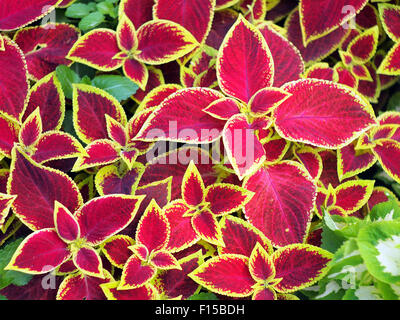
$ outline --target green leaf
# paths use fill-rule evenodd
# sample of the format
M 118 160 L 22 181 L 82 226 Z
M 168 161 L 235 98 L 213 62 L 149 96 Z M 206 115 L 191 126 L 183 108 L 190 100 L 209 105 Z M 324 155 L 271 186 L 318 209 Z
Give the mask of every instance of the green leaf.
M 65 95 L 67 99 L 72 99 L 72 84 L 74 83 L 78 83 L 82 80 L 81 79 L 77 74 L 68 67 L 64 65 L 61 65 L 56 68 L 56 75 L 61 84 L 63 90 Z
M 96 2 L 92 2 L 94 1 L 90 2 L 87 4 L 91 11 L 95 11 L 96 9 Z
M 217 296 L 215 294 L 207 292 L 202 292 L 193 295 L 186 300 L 218 300 Z
M 330 251 L 331 253 L 335 253 L 340 247 L 346 239 L 344 236 L 335 232 L 338 228 L 334 222 L 331 215 L 326 211 L 324 213 L 322 224 L 322 243 L 321 247 L 326 250 Z
M 391 97 L 389 100 L 387 107 L 387 111 L 400 111 L 400 92 L 395 92 Z
M 83 31 L 88 31 L 93 29 L 100 25 L 101 23 L 105 21 L 105 18 L 103 14 L 99 12 L 92 12 L 81 20 L 79 24 L 79 28 Z
M 72 135 L 73 136 L 78 139 L 73 124 L 73 111 L 71 110 L 66 110 L 64 119 L 63 126 L 64 131 Z
M 340 282 L 341 281 L 335 280 L 329 280 L 326 277 L 319 281 L 319 290 L 318 295 L 314 296 L 313 299 L 318 300 L 341 300 L 344 295 L 346 291 L 341 287 Z M 304 292 L 304 290 L 301 291 Z
M 383 282 L 391 284 L 400 284 L 400 222 L 396 220 L 394 221 L 381 221 L 373 222 L 361 230 L 358 236 L 357 241 L 360 253 L 370 274 L 374 277 Z
M 75 3 L 70 6 L 67 9 L 65 13 L 65 16 L 72 18 L 79 19 L 81 19 L 90 14 L 91 10 L 89 6 L 87 4 L 79 3 Z
M 355 239 L 350 239 L 343 243 L 343 244 L 337 251 L 334 255 L 332 260 L 329 262 L 330 269 L 327 275 L 328 278 L 343 279 L 343 276 L 346 276 L 348 272 L 347 269 L 358 266 L 363 263 L 363 259 L 362 259 L 358 250 L 358 245 Z M 333 278 L 332 275 L 336 275 Z M 356 270 L 353 271 L 356 272 Z
M 378 280 L 374 280 L 376 281 L 375 286 L 379 291 L 380 295 L 382 296 L 384 300 L 399 300 L 400 298 L 400 286 L 398 286 L 390 284 L 385 283 Z
M 94 86 L 95 86 L 106 91 L 115 97 L 119 101 L 125 100 L 135 94 L 139 87 L 133 82 L 127 78 L 122 76 L 114 75 L 103 75 L 94 78 L 92 82 Z
M 17 249 L 20 244 L 23 240 L 23 237 L 7 244 L 3 249 L 0 249 L 0 289 L 4 288 L 12 284 L 18 286 L 22 286 L 27 284 L 31 280 L 32 276 L 31 275 L 16 271 L 4 270 L 10 261 L 14 253 Z
M 5 296 L 1 295 L 0 296 L 0 300 L 8 300 Z
M 104 15 L 110 15 L 114 10 L 114 6 L 112 4 L 105 1 L 104 1 L 97 4 L 97 10 Z
M 81 80 L 82 85 L 83 84 L 92 85 L 92 82 L 89 76 L 85 75 Z
M 400 208 L 396 200 L 386 202 L 377 204 L 378 205 L 374 206 L 369 214 L 371 221 L 377 221 L 384 220 L 389 221 L 394 220 L 400 218 Z

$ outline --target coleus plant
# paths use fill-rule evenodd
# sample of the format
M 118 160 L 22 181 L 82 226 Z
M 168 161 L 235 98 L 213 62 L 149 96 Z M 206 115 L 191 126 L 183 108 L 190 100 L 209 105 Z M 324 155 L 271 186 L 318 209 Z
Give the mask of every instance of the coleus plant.
M 118 18 L 90 31 L 80 30 L 75 25 L 52 21 L 25 27 L 58 7 L 57 16 L 76 1 L 0 1 L 0 85 L 0 243 L 16 249 L 4 271 L 33 274 L 32 278 L 0 289 L 0 294 L 10 298 L 33 295 L 43 275 L 52 272 L 58 281 L 55 299 L 191 299 L 208 291 L 229 297 L 262 300 L 330 297 L 329 286 L 338 285 L 342 276 L 341 259 L 349 252 L 352 265 L 364 260 L 368 271 L 354 289 L 337 296 L 354 299 L 378 289 L 387 297 L 395 297 L 397 281 L 382 250 L 372 251 L 372 246 L 388 246 L 397 253 L 398 221 L 396 193 L 380 185 L 371 177 L 376 171 L 394 184 L 400 182 L 400 118 L 398 110 L 385 111 L 385 97 L 396 88 L 399 11 L 398 1 L 319 1 L 317 11 L 315 1 L 269 0 L 120 0 Z M 96 78 L 120 76 L 141 88 L 131 98 L 118 100 L 105 90 L 94 87 Z M 77 72 L 76 78 L 56 71 L 69 66 Z M 378 281 L 367 282 L 372 274 Z

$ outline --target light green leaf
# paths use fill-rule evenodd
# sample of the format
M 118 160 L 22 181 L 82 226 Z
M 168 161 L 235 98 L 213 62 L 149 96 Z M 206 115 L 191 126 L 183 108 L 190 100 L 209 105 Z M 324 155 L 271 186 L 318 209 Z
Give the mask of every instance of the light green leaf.
M 377 222 L 374 222 L 361 230 L 358 236 L 357 241 L 361 255 L 364 260 L 368 270 L 374 277 L 383 282 L 391 284 L 400 284 L 400 222 L 396 221 L 381 221 Z
M 114 75 L 103 75 L 93 78 L 93 85 L 97 87 L 106 91 L 112 95 L 119 101 L 125 100 L 135 94 L 139 87 L 133 82 L 127 78 L 122 76 Z
M 91 9 L 87 4 L 81 3 L 75 3 L 68 7 L 64 15 L 70 18 L 81 19 L 90 14 L 91 10 Z
M 400 208 L 397 202 L 397 201 L 394 200 L 386 202 L 377 204 L 378 205 L 374 206 L 369 214 L 371 221 L 379 221 L 384 220 L 389 221 L 394 220 L 400 218 Z
M 218 300 L 217 296 L 216 295 L 212 293 L 201 292 L 193 295 L 186 300 Z
M 24 239 L 21 238 L 7 244 L 3 249 L 0 249 L 0 289 L 4 288 L 12 284 L 14 285 L 21 286 L 26 285 L 31 279 L 33 275 L 26 274 L 21 272 L 15 271 L 4 270 L 10 261 L 14 253 L 17 249 L 20 244 Z
M 65 95 L 67 99 L 72 99 L 72 84 L 81 82 L 81 78 L 73 71 L 68 67 L 64 65 L 61 65 L 56 68 L 56 75 L 61 84 L 63 90 Z
M 100 25 L 101 23 L 105 21 L 105 18 L 103 14 L 99 12 L 92 12 L 81 20 L 79 24 L 79 28 L 83 31 L 88 31 L 93 29 Z

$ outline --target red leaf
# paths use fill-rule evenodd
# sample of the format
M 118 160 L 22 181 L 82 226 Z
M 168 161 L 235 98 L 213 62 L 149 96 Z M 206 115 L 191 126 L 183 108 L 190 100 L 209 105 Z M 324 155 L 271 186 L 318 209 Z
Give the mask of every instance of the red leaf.
M 272 243 L 276 246 L 282 246 L 293 243 L 302 243 L 305 239 L 311 219 L 316 195 L 316 188 L 311 178 L 299 164 L 292 162 L 284 162 L 277 164 L 261 168 L 252 176 L 245 181 L 243 187 L 256 193 L 250 202 L 245 207 L 245 213 L 250 223 L 263 232 Z
M 192 226 L 196 233 L 204 240 L 210 243 L 217 245 L 224 246 L 222 238 L 220 226 L 219 226 L 215 216 L 207 208 L 199 213 L 195 213 L 195 214 L 192 218 Z
M 67 58 L 73 61 L 85 64 L 102 71 L 111 71 L 120 68 L 124 60 L 114 58 L 120 51 L 117 41 L 116 32 L 108 29 L 96 29 L 91 31 L 90 31 L 78 39 L 68 54 Z
M 150 203 L 153 198 L 161 208 L 167 205 L 171 200 L 172 180 L 172 176 L 160 181 L 156 181 L 147 185 L 137 187 L 135 191 L 131 190 L 136 195 L 144 195 L 145 197 L 139 209 L 138 213 L 144 213 L 146 208 Z M 131 229 L 136 229 L 137 224 L 141 217 L 141 215 L 138 215 L 130 226 Z
M 54 269 L 70 258 L 71 255 L 67 244 L 60 239 L 55 230 L 51 229 L 42 229 L 27 236 L 17 249 L 9 263 L 5 269 L 8 270 L 17 270 L 25 273 L 38 274 L 42 274 L 47 273 Z
M 264 21 L 267 11 L 267 5 L 266 1 L 262 0 L 240 0 L 239 5 L 240 10 L 242 11 L 246 19 L 251 22 L 255 24 L 260 21 Z
M 285 83 L 299 79 L 305 68 L 302 56 L 298 49 L 289 41 L 266 23 L 261 23 L 258 27 L 264 37 L 269 48 L 270 49 L 274 64 L 274 80 L 273 87 L 280 87 Z
M 236 21 L 238 17 L 238 13 L 233 10 L 222 10 L 214 12 L 214 17 L 211 29 L 206 41 L 206 44 L 218 50 L 226 34 Z M 233 1 L 229 0 L 217 0 L 217 7 L 219 1 Z
M 58 65 L 69 65 L 72 63 L 66 57 L 73 45 L 78 39 L 80 35 L 80 30 L 71 25 L 63 24 L 50 23 L 48 24 L 25 28 L 20 30 L 15 34 L 14 39 L 24 53 L 27 61 L 28 71 L 31 77 L 38 80 L 44 77 L 55 70 Z
M 238 0 L 216 0 L 216 5 L 215 9 L 218 10 L 220 10 L 232 6 L 238 2 L 240 1 Z
M 385 31 L 393 41 L 397 42 L 400 38 L 400 7 L 389 3 L 379 3 L 378 6 L 382 24 Z
M 16 197 L 16 196 L 9 195 L 1 193 L 0 194 L 0 228 L 2 228 L 10 210 L 12 204 Z
M 159 251 L 154 253 L 154 254 L 150 259 L 150 263 L 158 269 L 168 270 L 169 269 L 181 269 L 179 263 L 176 259 L 171 253 L 163 251 Z
M 255 281 L 263 283 L 268 283 L 275 278 L 275 269 L 273 261 L 271 257 L 259 243 L 257 243 L 252 252 L 250 257 L 249 264 L 249 269 L 252 276 Z
M 124 74 L 131 80 L 137 84 L 140 88 L 140 89 L 145 90 L 149 78 L 149 74 L 148 70 L 144 64 L 140 62 L 133 59 L 127 59 L 124 61 L 123 68 Z
M 156 268 L 150 265 L 144 264 L 142 262 L 139 258 L 134 255 L 132 255 L 125 264 L 118 289 L 126 290 L 131 289 L 135 289 L 140 287 L 144 285 L 152 279 L 153 279 L 156 274 Z
M 75 130 L 79 138 L 86 143 L 89 143 L 95 140 L 108 138 L 106 119 L 105 115 L 107 115 L 124 125 L 126 124 L 126 118 L 125 111 L 116 99 L 108 93 L 92 86 L 81 84 L 73 84 L 73 117 Z
M 312 40 L 317 39 L 324 35 L 328 34 L 353 18 L 369 2 L 366 0 L 323 0 L 319 2 L 319 8 L 321 9 L 318 15 L 315 14 L 315 3 L 311 0 L 301 0 L 300 5 L 300 13 L 302 30 L 304 37 L 304 43 L 307 44 Z
M 133 219 L 143 198 L 139 196 L 115 195 L 109 195 L 95 198 L 87 203 L 74 214 L 81 230 L 81 237 L 86 239 L 86 244 L 93 246 L 99 244 L 125 228 Z
M 192 207 L 196 207 L 204 202 L 205 194 L 205 186 L 200 174 L 193 161 L 191 161 L 187 169 L 183 178 L 182 185 L 182 198 L 188 206 Z
M 224 254 L 206 261 L 188 276 L 207 289 L 216 293 L 233 297 L 245 297 L 251 295 L 253 292 L 253 286 L 255 283 L 250 274 L 248 265 L 249 261 L 249 258 L 241 255 L 228 254 Z
M 165 214 L 153 199 L 147 208 L 140 221 L 137 229 L 136 236 L 136 243 L 140 245 L 144 245 L 148 250 L 150 254 L 154 251 L 157 251 L 163 249 L 167 246 L 169 240 L 170 234 L 170 226 Z
M 157 109 L 154 110 L 147 120 L 136 138 L 145 141 L 154 141 L 156 137 L 159 140 L 164 140 L 197 143 L 195 142 L 206 143 L 211 142 L 219 138 L 225 122 L 212 117 L 202 110 L 213 102 L 223 97 L 220 93 L 214 90 L 206 88 L 188 88 L 180 90 L 166 98 Z
M 380 24 L 379 15 L 378 10 L 371 4 L 367 4 L 357 15 L 356 20 L 356 24 L 362 29 L 367 29 L 375 26 Z
M 379 124 L 382 126 L 388 124 L 396 124 L 400 125 L 400 112 L 390 111 L 386 112 L 385 112 L 378 117 Z
M 284 293 L 294 292 L 303 288 L 310 286 L 327 274 L 328 269 L 327 265 L 332 258 L 332 254 L 322 249 L 310 245 L 300 244 L 296 244 L 281 248 L 274 252 L 272 256 L 276 271 L 276 279 L 282 278 L 282 280 L 273 287 L 278 291 Z
M 349 32 L 349 29 L 342 28 L 338 28 L 330 33 L 312 41 L 305 47 L 303 43 L 303 39 L 298 10 L 291 12 L 285 23 L 287 30 L 287 36 L 288 40 L 296 46 L 300 52 L 303 58 L 305 63 L 309 63 L 319 61 L 327 56 L 338 48 Z M 326 1 L 331 1 L 329 0 L 323 0 Z
M 128 141 L 128 136 L 125 130 L 125 127 L 116 120 L 112 118 L 107 114 L 106 113 L 107 131 L 109 138 L 117 143 L 122 147 L 125 147 Z
M 323 170 L 319 180 L 327 190 L 330 183 L 333 187 L 337 187 L 340 183 L 338 175 L 337 164 L 337 157 L 336 152 L 334 152 L 330 150 L 324 150 L 319 152 L 320 155 L 323 162 Z
M 377 71 L 374 65 L 370 62 L 366 63 L 368 64 L 365 64 L 366 69 L 371 77 L 372 81 L 370 80 L 361 80 L 359 81 L 357 90 L 372 103 L 377 103 L 380 95 L 381 89 L 380 79 L 377 73 Z
M 265 87 L 271 86 L 273 82 L 274 72 L 273 60 L 271 54 L 264 38 L 259 31 L 242 17 L 239 18 L 226 35 L 218 55 L 217 62 L 217 74 L 219 85 L 223 92 L 239 99 L 247 103 L 253 95 L 259 90 Z
M 143 24 L 148 21 L 152 20 L 152 8 L 154 4 L 154 0 L 122 0 L 120 3 L 120 15 L 123 13 L 132 21 L 136 29 L 137 29 Z
M 37 300 L 56 300 L 56 297 L 58 285 L 62 281 L 62 277 L 55 277 L 55 288 L 48 288 L 47 286 L 48 282 L 46 282 L 46 275 L 35 275 L 25 286 L 10 285 L 0 290 L 0 294 L 4 296 L 9 300 L 21 301 L 22 300 L 28 300 L 32 301 Z M 44 287 L 42 282 L 45 281 L 46 285 Z
M 144 168 L 139 164 L 135 164 L 135 166 L 130 170 L 122 174 L 119 171 L 117 166 L 113 165 L 106 166 L 100 169 L 96 175 L 95 181 L 97 190 L 100 195 L 120 194 L 124 194 L 129 195 L 133 194 L 143 172 Z M 140 206 L 143 207 L 143 202 Z M 143 194 L 139 192 L 138 195 Z
M 380 203 L 386 202 L 392 199 L 397 199 L 397 198 L 393 193 L 393 192 L 388 189 L 384 187 L 375 187 L 370 198 L 369 197 L 368 204 L 369 210 L 370 210 L 375 206 Z
M 335 206 L 336 206 L 344 210 L 348 214 L 353 213 L 358 210 L 367 203 L 372 193 L 375 181 L 373 180 L 357 180 L 353 181 L 348 181 L 338 186 L 335 190 L 335 199 L 336 197 Z
M 57 299 L 60 300 L 107 300 L 101 288 L 101 284 L 106 284 L 114 280 L 112 277 L 107 271 L 104 271 L 105 278 L 103 279 L 96 277 L 89 276 L 81 273 L 77 273 L 67 276 L 60 285 L 57 294 Z
M 400 73 L 400 45 L 398 41 L 393 47 L 387 54 L 379 67 L 377 71 L 379 74 L 390 75 L 399 75 Z
M 260 90 L 253 96 L 249 102 L 249 107 L 252 113 L 258 115 L 262 115 L 266 114 L 270 112 L 280 104 L 290 97 L 290 94 L 280 89 L 276 88 L 265 88 Z
M 256 289 L 253 295 L 252 300 L 277 300 L 277 296 L 275 292 L 272 288 L 268 287 L 260 287 Z
M 375 154 L 382 166 L 385 171 L 395 180 L 400 184 L 400 162 L 393 159 L 397 159 L 400 155 L 400 142 L 388 139 L 381 139 L 376 141 L 376 145 L 373 149 L 373 153 Z
M 263 244 L 261 245 L 268 250 L 268 253 L 272 253 L 272 247 L 270 242 L 261 231 L 252 226 L 249 222 L 233 216 L 227 216 L 222 218 L 220 222 L 223 240 L 226 247 L 219 247 L 218 250 L 220 254 L 238 254 L 250 257 L 253 250 L 257 243 Z
M 80 228 L 77 222 L 74 217 L 68 209 L 60 203 L 56 201 L 54 211 L 54 223 L 57 233 L 62 240 L 67 243 L 72 242 L 76 240 L 80 237 Z
M 126 15 L 121 15 L 117 28 L 117 40 L 119 48 L 124 51 L 133 52 L 137 49 L 138 41 L 135 27 L 131 20 L 128 19 Z
M 170 236 L 166 250 L 170 252 L 178 252 L 182 250 L 191 246 L 199 240 L 199 237 L 194 230 L 191 223 L 191 218 L 184 216 L 189 209 L 183 201 L 178 200 L 172 202 L 165 207 L 164 211 L 170 225 L 171 231 Z
M 26 62 L 25 58 L 22 52 L 16 44 L 8 38 L 2 35 L 0 41 L 4 43 L 4 50 L 0 50 L 0 68 L 2 71 L 0 75 L 0 86 L 3 88 L 0 93 L 0 113 L 4 114 L 9 117 L 20 122 L 23 112 L 28 100 L 27 97 L 29 88 L 28 83 L 28 76 Z M 9 5 L 15 3 L 10 1 Z M 3 6 L 2 9 L 6 9 Z M 0 21 L 0 27 L 1 25 L 1 19 Z
M 235 172 L 241 181 L 246 176 L 250 175 L 258 169 L 266 159 L 264 148 L 258 139 L 252 126 L 252 125 L 247 122 L 246 116 L 241 113 L 230 118 L 226 123 L 223 133 L 223 141 L 228 158 Z
M 15 122 L 7 118 L 0 114 L 0 153 L 10 158 L 11 158 L 11 152 L 14 146 L 14 143 L 17 143 L 19 140 L 18 135 L 20 128 L 20 127 L 17 122 Z
M 360 173 L 365 171 L 374 165 L 377 159 L 372 153 L 367 150 L 364 151 L 355 149 L 355 145 L 356 144 L 352 143 L 338 150 L 338 174 L 340 179 L 348 178 L 359 174 Z
M 102 246 L 102 251 L 106 256 L 111 263 L 115 266 L 122 269 L 124 265 L 129 258 L 132 254 L 131 250 L 128 248 L 134 244 L 134 240 L 128 236 L 124 235 L 116 235 L 106 240 Z
M 135 114 L 141 114 L 142 111 L 153 108 L 159 106 L 168 96 L 183 88 L 177 84 L 162 84 L 160 83 L 150 91 L 140 100 L 141 102 Z M 132 117 L 128 124 L 128 128 L 131 122 L 133 118 Z M 135 135 L 131 135 L 132 139 L 137 133 L 136 131 Z
M 153 20 L 145 23 L 137 30 L 138 44 L 138 50 L 135 56 L 135 58 L 141 62 L 148 64 L 165 64 L 183 56 L 191 51 L 198 46 L 196 39 L 184 28 L 175 22 L 159 19 L 161 20 Z
M 204 42 L 211 28 L 214 12 L 214 1 L 212 0 L 201 1 L 191 0 L 158 0 L 153 8 L 153 17 L 156 19 L 163 19 L 175 22 L 189 31 L 196 39 L 200 43 Z
M 162 292 L 165 297 L 172 299 L 177 297 L 182 296 L 181 299 L 186 299 L 194 294 L 198 288 L 198 285 L 190 279 L 187 275 L 196 269 L 202 261 L 202 256 L 200 251 L 178 261 L 182 269 L 180 270 L 174 269 L 170 270 L 162 271 L 158 274 L 155 280 L 155 285 L 160 292 Z
M 322 172 L 323 168 L 322 158 L 321 157 L 316 150 L 309 147 L 305 147 L 303 148 L 295 151 L 295 155 L 300 161 L 304 166 L 310 175 L 313 179 L 318 180 Z
M 158 293 L 156 289 L 151 285 L 147 284 L 138 288 L 132 289 L 119 290 L 118 288 L 120 284 L 119 282 L 114 282 L 102 285 L 101 287 L 109 300 L 149 300 L 158 300 Z
M 338 65 L 334 67 L 338 75 L 338 83 L 340 83 L 348 86 L 352 88 L 354 88 L 358 87 L 358 79 L 347 69 L 342 65 L 338 64 Z
M 36 150 L 32 156 L 33 160 L 39 163 L 43 163 L 51 160 L 55 160 L 73 158 L 87 154 L 85 150 L 76 138 L 67 133 L 58 131 L 49 131 L 43 134 L 42 134 L 36 146 Z
M 57 4 L 61 3 L 61 0 L 23 0 L 16 2 L 12 1 L 2 0 L 0 3 L 1 10 L 0 13 L 0 30 L 5 31 L 9 31 L 17 29 L 35 21 L 46 15 L 50 12 L 54 10 Z
M 283 89 L 292 94 L 292 95 L 275 109 L 273 115 L 275 119 L 275 128 L 281 136 L 292 141 L 299 141 L 326 148 L 337 148 L 347 144 L 363 132 L 376 123 L 374 112 L 370 105 L 348 88 L 344 86 L 322 80 L 310 79 L 306 79 L 290 83 L 282 87 Z
M 81 247 L 75 254 L 74 252 L 73 258 L 74 264 L 78 267 L 80 271 L 87 275 L 102 278 L 104 277 L 102 272 L 103 270 L 101 258 L 98 254 L 93 248 L 89 247 Z
M 230 184 L 221 183 L 217 183 L 208 187 L 205 192 L 206 193 L 205 200 L 209 205 L 210 211 L 215 215 L 225 215 L 236 211 L 242 208 L 250 201 L 254 194 L 238 186 Z
M 320 62 L 322 63 L 317 63 L 308 68 L 304 76 L 306 78 L 312 78 L 326 80 L 335 82 L 336 81 L 338 76 L 335 71 L 337 71 L 335 69 L 330 67 L 328 63 Z
M 75 183 L 65 174 L 57 170 L 44 167 L 34 162 L 26 155 L 19 150 L 13 149 L 13 161 L 11 165 L 10 182 L 8 188 L 9 194 L 19 195 L 13 205 L 13 211 L 23 223 L 33 230 L 37 230 L 45 228 L 54 228 L 54 203 L 57 201 L 65 206 L 72 213 L 82 205 L 82 197 Z
M 38 107 L 25 121 L 21 127 L 19 134 L 19 140 L 23 147 L 29 150 L 29 148 L 34 147 L 37 143 L 42 133 L 42 121 L 40 115 Z
M 64 119 L 65 109 L 65 97 L 60 83 L 55 74 L 51 73 L 37 82 L 30 90 L 29 102 L 22 119 L 23 121 L 39 106 L 41 119 L 42 119 L 43 131 L 56 130 L 60 129 Z
M 162 71 L 152 66 L 148 66 L 147 69 L 149 74 L 145 90 L 143 90 L 139 88 L 136 93 L 132 96 L 132 99 L 139 103 L 141 103 L 145 97 L 147 98 L 150 92 L 159 87 L 160 86 L 164 85 L 165 83 L 164 77 Z M 178 85 L 170 84 L 167 86 L 177 86 L 181 87 Z M 158 103 L 154 106 L 158 106 L 159 103 Z M 138 113 L 139 109 L 138 107 L 137 111 Z
M 118 151 L 118 145 L 114 142 L 110 140 L 103 139 L 99 139 L 92 142 L 86 146 L 84 155 L 79 157 L 75 163 L 71 171 L 79 171 L 84 169 L 112 163 L 119 159 L 120 155 Z
M 371 59 L 375 54 L 378 43 L 379 34 L 379 30 L 378 26 L 375 26 L 369 29 L 368 29 L 351 41 L 348 47 L 348 51 L 352 56 L 353 59 L 358 63 L 365 63 Z
M 233 116 L 240 113 L 239 105 L 238 104 L 237 100 L 230 98 L 222 98 L 213 102 L 204 109 L 203 111 L 218 119 L 225 120 L 227 120 Z
M 209 154 L 202 149 L 185 146 L 154 158 L 148 158 L 145 171 L 140 181 L 140 186 L 146 185 L 156 181 L 160 181 L 172 176 L 172 181 L 171 200 L 177 199 L 181 199 L 181 186 L 183 177 L 187 169 L 187 165 L 193 160 L 203 179 L 205 186 L 215 183 L 217 176 L 213 168 L 213 164 Z

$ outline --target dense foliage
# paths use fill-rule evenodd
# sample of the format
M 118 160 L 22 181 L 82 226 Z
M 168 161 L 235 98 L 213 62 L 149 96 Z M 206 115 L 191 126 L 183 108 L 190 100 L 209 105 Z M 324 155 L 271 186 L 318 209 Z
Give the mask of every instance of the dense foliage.
M 131 300 L 185 299 L 243 299 L 266 300 L 331 299 L 400 299 L 400 107 L 400 5 L 398 0 L 120 0 L 0 0 L 0 299 Z

